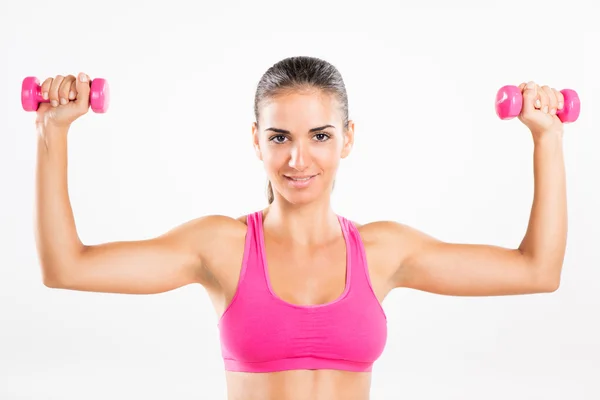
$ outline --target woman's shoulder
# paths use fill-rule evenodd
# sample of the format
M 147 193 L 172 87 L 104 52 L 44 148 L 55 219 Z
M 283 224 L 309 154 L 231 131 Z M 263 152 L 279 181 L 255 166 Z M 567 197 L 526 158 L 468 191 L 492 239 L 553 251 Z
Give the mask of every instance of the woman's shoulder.
M 395 253 L 400 249 L 407 249 L 414 246 L 418 246 L 420 242 L 429 238 L 429 236 L 414 228 L 404 223 L 390 220 L 379 220 L 362 224 L 355 224 L 363 242 L 366 246 L 382 250 L 386 254 L 391 252 Z
M 229 287 L 239 272 L 239 267 L 242 259 L 247 231 L 246 215 L 235 217 L 217 214 L 201 216 L 189 222 L 197 227 L 193 231 L 192 238 L 201 256 L 206 285 L 207 287 L 220 290 L 225 287 Z
M 188 222 L 188 225 L 195 227 L 199 230 L 216 234 L 240 231 L 241 230 L 245 230 L 246 226 L 246 216 L 236 217 L 218 214 L 211 214 L 198 217 Z
M 360 234 L 363 240 L 371 242 L 372 241 L 380 242 L 390 238 L 396 237 L 401 234 L 405 233 L 411 229 L 411 228 L 406 225 L 399 222 L 388 220 L 377 220 L 372 222 L 361 223 L 354 221 L 350 221 L 356 228 Z
M 198 217 L 189 221 L 186 225 L 192 228 L 191 230 L 198 232 L 203 232 L 210 235 L 214 238 L 223 238 L 228 236 L 239 237 L 240 235 L 245 236 L 248 226 L 248 217 L 257 213 L 258 212 L 250 212 L 235 216 L 219 214 L 211 214 Z
M 215 249 L 225 248 L 245 237 L 247 228 L 244 217 L 233 217 L 225 215 L 215 214 L 211 214 L 194 218 L 179 226 L 167 234 L 182 244 L 187 244 L 196 250 L 201 256 L 211 258 L 209 255 L 214 253 Z

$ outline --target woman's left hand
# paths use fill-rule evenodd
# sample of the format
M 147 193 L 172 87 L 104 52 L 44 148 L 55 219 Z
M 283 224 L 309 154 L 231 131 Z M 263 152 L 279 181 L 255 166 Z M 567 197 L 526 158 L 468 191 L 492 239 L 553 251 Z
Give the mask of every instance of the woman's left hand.
M 563 122 L 557 117 L 556 113 L 564 107 L 564 98 L 561 92 L 548 86 L 541 86 L 532 81 L 527 83 L 522 83 L 519 87 L 523 95 L 523 105 L 522 110 L 518 118 L 524 124 L 528 127 L 533 135 L 535 140 L 548 135 L 557 135 L 562 138 L 563 130 Z

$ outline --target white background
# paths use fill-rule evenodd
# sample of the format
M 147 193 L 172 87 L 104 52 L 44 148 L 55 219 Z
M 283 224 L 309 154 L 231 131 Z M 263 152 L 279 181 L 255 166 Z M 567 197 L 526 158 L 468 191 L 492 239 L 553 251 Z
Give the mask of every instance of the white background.
M 372 399 L 512 399 L 600 399 L 599 254 L 598 128 L 600 77 L 600 33 L 595 2 L 486 2 L 407 5 L 395 2 L 283 1 L 223 2 L 97 2 L 37 1 L 3 2 L 0 8 L 0 132 L 1 222 L 0 283 L 0 399 L 117 399 L 225 399 L 225 383 L 214 310 L 201 286 L 190 286 L 159 295 L 139 296 L 52 290 L 42 285 L 33 234 L 35 147 L 34 115 L 20 109 L 20 85 L 25 75 L 44 77 L 81 72 L 108 79 L 113 99 L 107 115 L 89 113 L 74 124 L 69 137 L 69 187 L 79 234 L 86 244 L 153 237 L 187 220 L 208 214 L 241 215 L 265 207 L 265 174 L 250 145 L 254 90 L 264 70 L 283 58 L 300 54 L 324 58 L 340 69 L 348 88 L 351 118 L 356 121 L 356 145 L 350 157 L 342 163 L 333 197 L 335 211 L 361 223 L 382 219 L 397 220 L 445 240 L 517 247 L 525 232 L 532 199 L 532 141 L 528 130 L 517 120 L 499 121 L 492 105 L 499 86 L 531 80 L 558 88 L 574 88 L 583 101 L 580 120 L 566 127 L 564 142 L 568 178 L 569 238 L 561 287 L 553 294 L 486 298 L 454 298 L 407 290 L 392 293 L 383 304 L 389 318 L 389 340 L 384 354 L 374 367 Z

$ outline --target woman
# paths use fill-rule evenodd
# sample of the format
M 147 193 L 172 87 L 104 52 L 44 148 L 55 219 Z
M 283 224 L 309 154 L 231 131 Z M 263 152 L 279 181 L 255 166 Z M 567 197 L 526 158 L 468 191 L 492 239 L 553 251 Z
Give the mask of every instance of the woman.
M 519 248 L 445 243 L 398 222 L 380 221 L 360 225 L 334 213 L 329 201 L 340 159 L 347 157 L 353 145 L 354 125 L 348 117 L 347 96 L 342 78 L 334 66 L 315 57 L 291 57 L 276 63 L 264 74 L 256 90 L 253 132 L 255 155 L 263 161 L 269 181 L 269 205 L 263 210 L 236 218 L 214 215 L 193 219 L 153 239 L 86 245 L 78 237 L 67 189 L 67 133 L 72 122 L 88 111 L 89 77 L 85 75 L 48 78 L 41 87 L 49 102 L 38 109 L 37 223 L 36 238 L 44 282 L 47 287 L 84 291 L 138 294 L 160 293 L 197 282 L 206 289 L 218 313 L 221 343 L 229 398 L 243 400 L 334 399 L 369 399 L 372 364 L 382 354 L 386 340 L 386 318 L 380 304 L 393 288 L 403 287 L 441 294 L 459 296 L 484 296 L 551 292 L 558 289 L 566 244 L 567 226 L 565 177 L 562 146 L 563 125 L 555 113 L 564 106 L 561 92 L 532 82 L 520 85 L 525 102 L 519 119 L 530 129 L 534 142 L 535 194 L 528 228 Z

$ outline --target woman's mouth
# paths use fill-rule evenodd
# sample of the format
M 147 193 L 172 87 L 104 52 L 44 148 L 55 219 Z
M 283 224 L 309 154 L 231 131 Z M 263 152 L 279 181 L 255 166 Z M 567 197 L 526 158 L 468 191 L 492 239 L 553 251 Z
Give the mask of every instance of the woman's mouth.
M 304 188 L 308 186 L 314 179 L 317 175 L 312 175 L 292 176 L 284 175 L 290 186 L 294 187 L 295 188 Z

